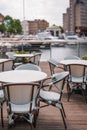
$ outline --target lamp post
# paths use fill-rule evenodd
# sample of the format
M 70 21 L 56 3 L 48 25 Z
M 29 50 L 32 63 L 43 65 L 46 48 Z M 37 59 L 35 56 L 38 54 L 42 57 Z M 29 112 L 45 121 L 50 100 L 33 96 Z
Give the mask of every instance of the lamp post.
M 25 25 L 25 0 L 23 0 L 23 30 L 24 36 L 26 31 L 25 28 L 26 30 Z
M 25 20 L 25 1 L 23 0 L 23 20 Z
M 23 33 L 25 36 L 25 0 L 23 0 Z M 24 42 L 22 37 L 22 39 L 22 54 L 23 52 L 23 44 Z M 23 35 L 23 37 L 24 37 L 24 36 Z

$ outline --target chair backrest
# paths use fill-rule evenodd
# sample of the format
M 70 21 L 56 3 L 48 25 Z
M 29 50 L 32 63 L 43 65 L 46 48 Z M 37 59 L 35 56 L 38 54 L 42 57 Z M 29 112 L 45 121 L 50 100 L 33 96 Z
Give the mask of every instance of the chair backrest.
M 81 60 L 78 56 L 72 55 L 71 55 L 64 57 L 64 60 Z M 68 71 L 70 69 L 68 68 L 70 67 L 66 66 L 63 68 Z
M 67 76 L 68 78 L 69 72 L 67 71 L 65 72 L 57 73 L 52 76 L 51 78 L 51 82 L 44 84 L 43 84 L 42 88 L 44 88 L 40 90 L 40 95 L 43 95 L 44 94 L 43 91 L 46 92 L 47 90 L 50 94 L 50 92 L 54 92 L 54 91 L 59 94 L 59 100 L 61 100 L 62 95 L 62 91 L 64 87 Z M 46 87 L 47 85 L 48 87 Z M 46 89 L 48 88 L 48 90 Z M 52 95 L 51 94 L 51 96 L 52 96 Z M 49 98 L 50 98 L 50 97 L 49 96 Z M 52 97 L 51 98 L 52 100 Z M 53 96 L 53 98 L 54 98 L 54 97 Z
M 36 55 L 35 53 L 35 59 L 34 63 L 37 65 L 39 65 L 41 56 L 41 53 L 37 53 Z
M 70 64 L 69 66 L 68 64 L 69 70 L 70 78 L 72 81 L 72 77 L 79 77 L 77 78 L 82 77 L 83 77 L 83 81 L 84 80 L 85 72 L 85 66 L 81 64 Z
M 35 59 L 35 56 L 31 56 L 29 59 L 30 64 L 31 63 L 34 63 Z
M 54 72 L 55 67 L 58 67 L 58 62 L 53 59 L 49 59 L 48 61 L 50 69 L 51 75 L 55 73 Z
M 8 71 L 13 69 L 13 66 L 14 62 L 13 64 L 14 60 L 8 60 L 3 63 L 4 64 L 3 71 Z
M 35 100 L 36 100 L 38 94 L 37 92 L 37 95 L 34 96 L 33 93 L 34 95 L 34 88 L 37 87 L 38 89 L 39 85 L 40 84 L 8 84 L 4 85 L 6 91 L 5 91 L 7 94 L 7 101 L 9 104 L 11 108 L 11 103 L 18 105 L 21 105 L 28 104 L 27 108 L 28 107 L 27 111 L 28 110 L 31 110 L 32 106 L 31 108 L 32 104 L 32 101 Z
M 3 66 L 4 67 L 2 62 L 1 64 L 0 62 L 0 72 L 4 71 L 3 70 Z
M 40 67 L 36 65 L 31 63 L 26 63 L 28 64 L 24 64 L 19 66 L 14 69 L 17 70 L 32 70 L 41 71 L 41 68 Z
M 73 55 L 69 55 L 69 56 L 64 57 L 64 60 L 73 60 L 74 59 L 79 60 L 81 59 L 77 56 Z
M 6 52 L 6 56 L 10 59 L 16 60 L 15 59 L 14 54 L 16 53 L 12 52 Z
M 54 74 L 51 78 L 52 78 L 52 82 L 51 85 L 56 87 L 58 91 L 58 93 L 62 94 L 62 90 L 63 90 L 66 78 L 67 76 L 68 78 L 69 72 L 67 70 L 66 72 L 62 72 Z
M 29 58 L 30 62 L 34 64 L 39 65 L 40 60 L 41 56 L 41 53 L 35 53 L 37 54 L 33 54 L 35 55 Z

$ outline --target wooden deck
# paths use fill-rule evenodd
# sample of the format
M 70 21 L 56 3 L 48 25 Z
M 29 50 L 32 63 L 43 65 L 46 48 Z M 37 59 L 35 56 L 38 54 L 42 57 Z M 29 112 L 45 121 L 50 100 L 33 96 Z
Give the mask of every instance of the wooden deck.
M 62 97 L 63 103 L 65 110 L 67 116 L 66 119 L 68 130 L 87 130 L 87 104 L 85 102 L 83 97 L 79 95 L 75 94 L 71 97 L 69 102 L 67 102 L 67 99 L 66 86 L 65 86 L 63 98 Z M 60 113 L 61 112 L 57 109 L 52 107 L 45 107 L 47 108 L 42 108 L 40 111 L 37 123 L 37 126 L 35 130 L 64 130 L 64 127 Z M 8 123 L 7 115 L 6 110 L 6 106 L 4 103 L 4 127 L 2 128 L 0 123 L 0 130 L 9 130 L 9 129 L 16 130 L 30 130 L 30 125 L 28 125 L 28 123 L 22 121 L 17 123 L 15 127 L 11 128 L 8 129 Z M 49 76 L 50 74 L 49 67 L 47 63 L 45 62 L 41 62 L 40 65 L 42 69 L 42 71 L 46 72 Z

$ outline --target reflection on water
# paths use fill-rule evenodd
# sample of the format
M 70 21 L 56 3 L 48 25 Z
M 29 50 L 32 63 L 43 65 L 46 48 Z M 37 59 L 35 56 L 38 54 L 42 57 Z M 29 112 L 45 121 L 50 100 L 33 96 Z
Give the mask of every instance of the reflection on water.
M 63 60 L 64 57 L 70 55 L 75 55 L 80 57 L 80 59 L 83 55 L 87 54 L 87 43 L 83 44 L 81 44 L 75 45 L 77 44 L 73 45 L 67 45 L 64 47 L 52 47 L 51 50 L 51 57 L 58 61 Z M 49 59 L 50 57 L 50 49 L 45 49 L 41 51 L 43 52 L 43 53 L 41 57 L 41 61 L 45 61 Z

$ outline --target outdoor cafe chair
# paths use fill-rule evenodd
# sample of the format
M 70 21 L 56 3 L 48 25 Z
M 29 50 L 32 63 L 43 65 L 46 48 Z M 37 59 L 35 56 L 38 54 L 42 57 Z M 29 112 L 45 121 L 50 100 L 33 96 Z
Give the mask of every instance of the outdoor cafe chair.
M 78 94 L 81 93 L 84 97 L 86 101 L 86 89 L 85 74 L 85 65 L 79 64 L 73 64 L 75 63 L 68 65 L 69 73 L 69 77 L 67 83 L 68 97 L 68 102 L 70 98 L 70 96 L 73 94 L 71 93 L 77 92 Z
M 6 71 L 13 70 L 14 63 L 12 62 L 15 62 L 11 59 L 8 60 L 3 63 L 3 71 Z
M 41 68 L 38 66 L 34 64 L 30 63 L 25 63 L 27 64 L 23 64 L 15 68 L 15 70 L 32 70 L 41 71 Z
M 51 105 L 52 106 L 58 108 L 60 110 L 63 121 L 65 128 L 66 129 L 67 127 L 65 119 L 66 115 L 64 109 L 61 98 L 62 98 L 63 90 L 65 83 L 66 78 L 69 74 L 69 72 L 65 71 L 67 72 L 63 72 L 57 73 L 53 75 L 49 78 L 47 80 L 49 79 L 51 81 L 47 83 L 47 82 L 45 79 L 42 85 L 42 89 L 40 91 L 39 97 L 39 101 L 42 102 L 46 103 L 45 105 L 41 105 L 41 102 L 40 104 L 40 108 L 43 108 Z
M 49 65 L 50 69 L 50 72 L 52 76 L 55 72 L 55 68 L 58 68 L 63 70 L 63 68 L 60 63 L 56 61 L 56 60 L 51 58 L 51 59 L 48 60 Z
M 14 61 L 14 68 L 22 64 L 22 62 L 15 62 L 16 59 L 17 58 L 13 56 L 17 53 L 13 52 L 6 52 L 6 56 L 10 59 L 13 59 Z
M 78 56 L 74 55 L 67 55 L 69 56 L 65 56 L 64 59 L 65 60 L 81 60 Z M 64 66 L 64 70 L 66 70 L 67 68 L 68 71 L 68 66 L 66 69 L 66 66 Z
M 3 70 L 3 63 L 0 63 L 0 72 L 4 71 Z
M 15 126 L 16 122 L 17 121 L 21 121 L 21 119 L 23 119 L 29 123 L 31 127 L 31 130 L 34 130 L 34 128 L 36 125 L 36 117 L 37 119 L 36 113 L 38 108 L 37 105 L 37 98 L 39 91 L 40 86 L 39 84 L 27 83 L 17 84 L 13 83 L 15 84 L 7 84 L 3 86 L 5 91 L 7 105 L 8 121 L 8 125 L 9 127 L 14 126 Z M 37 88 L 37 92 L 35 94 L 34 89 Z
M 34 64 L 39 65 L 41 56 L 41 53 L 35 53 L 37 54 L 33 54 L 35 55 L 29 58 L 29 62 Z
M 2 128 L 4 126 L 3 115 L 3 104 L 5 100 L 5 97 L 3 89 L 0 89 L 0 106 L 1 116 L 1 120 Z

